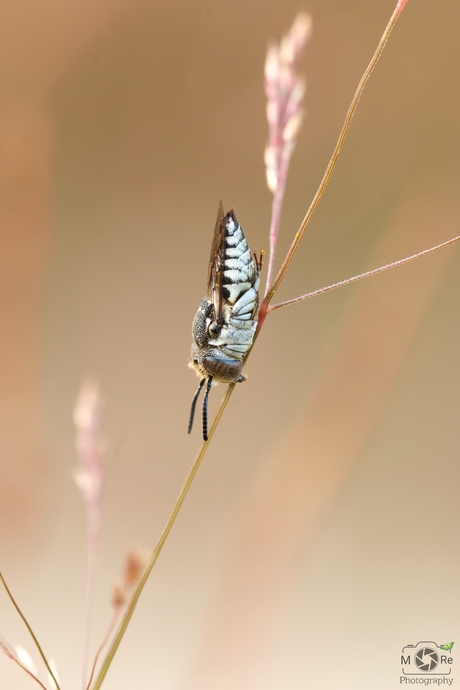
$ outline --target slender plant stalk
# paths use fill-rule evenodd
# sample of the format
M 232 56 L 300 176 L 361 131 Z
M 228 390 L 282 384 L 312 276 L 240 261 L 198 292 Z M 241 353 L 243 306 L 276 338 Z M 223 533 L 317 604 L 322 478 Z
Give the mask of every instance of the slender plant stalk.
M 86 690 L 90 688 L 96 669 L 102 651 L 108 642 L 111 635 L 114 629 L 116 624 L 119 617 L 119 611 L 115 611 L 111 621 L 104 637 L 96 653 L 91 670 L 89 679 L 87 683 Z
M 99 690 L 132 616 L 143 588 L 156 562 L 178 514 L 192 483 L 218 424 L 235 386 L 232 382 L 228 387 L 209 432 L 207 441 L 204 441 L 184 483 L 172 512 L 159 539 L 141 579 L 130 600 L 118 630 L 107 654 L 103 661 L 101 668 L 92 687 L 92 690 Z
M 285 275 L 296 251 L 305 230 L 313 215 L 320 200 L 323 195 L 334 169 L 350 126 L 351 121 L 365 86 L 383 50 L 397 19 L 405 4 L 406 0 L 400 0 L 384 32 L 377 48 L 358 86 L 348 111 L 336 145 L 320 185 L 296 235 L 287 255 L 273 283 L 264 297 L 259 314 L 259 321 L 253 344 L 259 333 L 268 312 L 269 304 Z M 141 579 L 130 600 L 122 620 L 103 662 L 91 690 L 99 690 L 103 682 L 111 663 L 130 621 L 142 591 L 170 532 L 219 422 L 236 384 L 230 383 L 209 432 L 208 439 L 204 441 L 187 477 L 182 488 L 172 512 L 168 520 Z M 252 349 L 252 345 L 246 356 L 245 362 Z
M 268 306 L 268 313 L 280 308 L 286 306 L 314 297 L 335 289 L 358 281 L 383 272 L 396 267 L 401 266 L 414 260 L 425 256 L 454 243 L 460 240 L 460 235 L 459 235 L 444 242 L 410 256 L 371 270 L 327 286 L 277 304 Z
M 56 686 L 57 690 L 61 690 L 59 684 L 44 653 L 42 648 L 39 643 L 38 640 L 25 616 L 22 612 L 20 608 L 12 594 L 6 582 L 2 573 L 0 571 L 0 578 L 3 585 L 13 605 L 26 627 L 34 642 L 41 657 L 50 676 L 53 680 Z
M 97 542 L 95 545 L 91 538 L 91 529 L 89 526 L 88 531 L 88 547 L 87 545 L 88 557 L 87 591 L 86 602 L 85 620 L 82 661 L 82 689 L 88 688 L 87 671 L 89 661 L 91 632 L 96 602 L 97 590 L 98 568 L 98 551 Z
M 279 271 L 273 283 L 266 293 L 262 304 L 268 305 L 276 292 L 288 269 L 305 231 L 312 218 L 328 184 L 340 154 L 352 120 L 362 94 L 371 74 L 383 51 L 393 28 L 402 10 L 405 3 L 400 0 L 394 12 L 385 29 L 375 52 L 359 83 L 349 108 L 337 142 L 331 158 L 315 195 Z

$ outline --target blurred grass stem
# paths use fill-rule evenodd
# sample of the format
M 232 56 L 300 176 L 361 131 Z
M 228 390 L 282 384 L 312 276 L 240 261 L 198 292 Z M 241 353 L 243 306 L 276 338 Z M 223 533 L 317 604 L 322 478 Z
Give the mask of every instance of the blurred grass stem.
M 6 582 L 2 573 L 0 571 L 0 578 L 8 596 L 17 612 L 24 623 L 41 657 L 50 676 L 53 680 L 57 689 L 60 690 L 60 687 L 51 667 L 31 627 L 12 594 Z M 34 677 L 36 681 L 44 687 L 38 679 L 25 668 L 28 673 Z M 21 667 L 25 667 L 13 656 L 13 660 L 17 661 Z
M 109 625 L 105 635 L 96 653 L 91 670 L 89 679 L 87 683 L 86 690 L 89 690 L 94 676 L 98 661 L 103 649 L 107 644 L 118 620 L 119 616 L 119 612 L 115 611 Z

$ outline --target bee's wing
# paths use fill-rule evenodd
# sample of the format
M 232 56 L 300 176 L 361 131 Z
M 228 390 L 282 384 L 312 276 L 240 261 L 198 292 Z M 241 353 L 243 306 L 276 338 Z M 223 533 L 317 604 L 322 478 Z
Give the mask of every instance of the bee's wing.
M 222 201 L 220 201 L 218 211 L 211 249 L 208 276 L 208 297 L 213 304 L 215 321 L 221 327 L 223 323 L 223 314 L 222 310 L 223 296 L 223 278 L 225 255 L 225 216 Z

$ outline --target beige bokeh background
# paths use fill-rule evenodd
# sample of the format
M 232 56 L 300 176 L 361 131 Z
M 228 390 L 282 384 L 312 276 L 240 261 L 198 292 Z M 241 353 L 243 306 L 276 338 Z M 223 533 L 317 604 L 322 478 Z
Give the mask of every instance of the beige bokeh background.
M 99 380 L 105 399 L 109 468 L 105 494 L 98 605 L 92 643 L 100 640 L 109 618 L 108 596 L 127 544 L 154 545 L 199 445 L 199 424 L 190 438 L 184 433 L 196 380 L 187 368 L 191 321 L 204 290 L 209 246 L 218 200 L 234 206 L 253 248 L 266 247 L 271 200 L 264 181 L 263 152 L 266 136 L 262 74 L 267 39 L 281 36 L 301 8 L 312 13 L 315 29 L 302 66 L 307 76 L 307 117 L 291 167 L 278 255 L 285 251 L 320 180 L 354 90 L 393 8 L 393 0 L 313 0 L 309 2 L 104 0 L 77 2 L 8 0 L 0 6 L 0 375 L 0 566 L 49 655 L 56 659 L 64 688 L 79 688 L 85 587 L 85 513 L 71 475 L 76 464 L 71 413 L 80 383 L 87 375 Z M 268 321 L 247 366 L 249 382 L 237 388 L 106 680 L 107 689 L 154 688 L 177 690 L 382 689 L 399 687 L 401 647 L 423 639 L 460 644 L 459 468 L 460 447 L 459 250 L 455 247 L 416 263 L 275 314 Z M 459 233 L 460 209 L 458 1 L 410 0 L 361 103 L 334 178 L 279 294 L 285 299 L 423 249 Z M 33 648 L 4 594 L 0 596 L 0 631 L 11 642 Z M 32 683 L 7 659 L 0 656 L 0 689 L 28 689 Z M 212 390 L 211 411 L 216 409 L 223 387 Z

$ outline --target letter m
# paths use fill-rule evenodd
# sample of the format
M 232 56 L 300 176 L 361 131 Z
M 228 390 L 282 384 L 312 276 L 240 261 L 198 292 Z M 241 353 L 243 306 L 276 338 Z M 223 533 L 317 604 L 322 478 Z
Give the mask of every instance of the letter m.
M 401 665 L 410 665 L 410 655 L 405 658 L 402 654 L 401 656 Z

